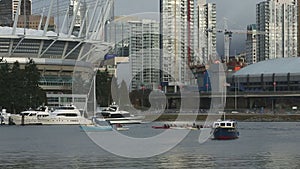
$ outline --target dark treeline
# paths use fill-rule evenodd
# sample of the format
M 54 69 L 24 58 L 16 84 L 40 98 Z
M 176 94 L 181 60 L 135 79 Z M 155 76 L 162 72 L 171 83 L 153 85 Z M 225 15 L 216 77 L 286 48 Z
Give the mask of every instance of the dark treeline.
M 0 108 L 6 108 L 8 112 L 13 113 L 19 113 L 29 108 L 35 108 L 43 104 L 46 104 L 46 95 L 44 91 L 39 87 L 38 83 L 40 78 L 40 74 L 35 63 L 32 59 L 29 59 L 25 65 L 25 69 L 21 69 L 19 62 L 17 61 L 12 64 L 9 64 L 5 61 L 0 62 Z
M 113 102 L 114 102 L 120 106 L 120 108 L 127 109 L 129 105 L 131 105 L 138 109 L 147 109 L 151 106 L 148 99 L 149 95 L 152 91 L 148 89 L 143 90 L 141 89 L 131 91 L 129 94 L 128 87 L 125 82 L 126 81 L 122 81 L 121 84 L 117 84 L 117 79 L 112 77 L 109 73 L 107 69 L 103 71 L 98 70 L 96 77 L 96 94 L 97 104 L 100 106 L 104 107 L 108 106 Z
M 107 69 L 104 71 L 97 70 L 96 81 L 96 95 L 97 103 L 99 106 L 103 106 L 105 107 L 111 104 L 112 102 L 111 87 L 112 77 L 109 73 Z

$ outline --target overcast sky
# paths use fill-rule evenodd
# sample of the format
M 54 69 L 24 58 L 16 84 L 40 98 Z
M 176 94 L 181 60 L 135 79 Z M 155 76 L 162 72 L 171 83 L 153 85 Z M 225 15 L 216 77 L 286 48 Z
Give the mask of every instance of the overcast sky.
M 224 27 L 223 20 L 224 17 L 228 18 L 228 28 L 235 30 L 246 30 L 247 25 L 250 24 L 255 23 L 256 9 L 256 4 L 264 0 L 207 0 L 210 2 L 216 3 L 217 7 L 217 28 L 221 29 Z M 115 15 L 135 15 L 136 13 L 153 12 L 159 12 L 159 0 L 115 0 Z M 246 35 L 233 35 L 231 55 L 241 52 L 245 47 L 245 39 Z M 219 35 L 218 38 L 217 49 L 220 54 L 223 55 L 223 36 Z

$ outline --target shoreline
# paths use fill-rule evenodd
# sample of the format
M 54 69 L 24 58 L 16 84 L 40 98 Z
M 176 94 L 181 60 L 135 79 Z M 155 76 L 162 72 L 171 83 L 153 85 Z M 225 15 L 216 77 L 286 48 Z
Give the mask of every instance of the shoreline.
M 300 114 L 226 114 L 226 119 L 236 120 L 242 122 L 300 122 Z M 167 121 L 165 122 L 171 121 L 175 121 L 177 117 L 177 114 L 161 114 L 158 118 L 154 118 L 158 116 L 159 115 L 146 115 L 145 117 L 146 121 L 148 119 L 155 119 L 154 121 L 158 122 Z M 193 120 L 195 115 L 196 114 L 183 114 L 181 120 L 187 120 L 185 121 Z M 205 121 L 207 117 L 207 114 L 198 114 L 196 120 L 197 121 Z M 217 116 L 218 119 L 222 118 L 222 115 L 216 115 L 218 114 L 209 116 Z

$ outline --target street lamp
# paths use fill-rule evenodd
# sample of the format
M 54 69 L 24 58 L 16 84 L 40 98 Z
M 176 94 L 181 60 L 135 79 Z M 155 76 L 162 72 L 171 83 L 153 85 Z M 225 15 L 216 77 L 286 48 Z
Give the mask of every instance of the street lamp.
M 272 110 L 274 114 L 275 112 L 274 108 L 275 104 L 275 98 L 274 97 L 276 96 L 273 96 L 272 101 Z M 276 81 L 273 82 L 273 87 L 274 93 L 275 95 L 276 89 Z
M 143 101 L 144 97 L 144 93 L 145 87 L 142 83 L 141 87 L 142 93 L 141 106 L 143 109 L 144 105 Z

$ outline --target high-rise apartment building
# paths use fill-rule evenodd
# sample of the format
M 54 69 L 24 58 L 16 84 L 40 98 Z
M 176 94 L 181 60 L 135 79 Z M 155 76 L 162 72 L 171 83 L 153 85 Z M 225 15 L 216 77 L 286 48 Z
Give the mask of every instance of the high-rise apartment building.
M 119 56 L 129 56 L 129 46 L 130 26 L 130 21 L 136 21 L 141 20 L 137 17 L 131 16 L 115 16 L 114 19 L 106 23 L 105 28 L 105 41 L 110 43 L 114 44 L 114 50 L 110 53 Z
M 190 67 L 209 63 L 216 55 L 216 32 L 211 30 L 216 30 L 216 4 L 206 2 L 206 0 L 160 0 L 160 9 L 161 17 L 160 15 L 161 51 L 161 81 L 165 85 L 174 86 L 179 85 L 173 82 L 177 82 L 181 85 L 186 85 L 195 83 L 194 79 L 195 78 L 188 73 Z
M 159 58 L 160 54 L 159 43 L 159 24 L 157 21 L 146 19 L 141 19 L 137 17 L 133 16 L 116 16 L 114 19 L 106 24 L 105 39 L 108 42 L 114 44 L 114 48 L 109 55 L 114 56 L 122 56 L 120 57 L 129 56 L 129 65 L 130 75 L 131 81 L 129 89 L 134 90 L 144 88 L 157 88 L 159 85 Z
M 197 33 L 198 39 L 197 37 L 198 42 L 198 46 L 197 49 L 199 50 L 198 54 L 200 59 L 201 59 L 200 63 L 206 64 L 210 62 L 217 54 L 216 49 L 216 33 L 217 32 L 213 31 L 216 27 L 216 4 L 210 3 L 206 3 L 206 0 L 200 0 L 199 2 L 198 0 L 197 13 L 198 18 L 197 16 L 198 29 L 199 33 Z
M 266 32 L 263 34 L 257 34 L 257 51 L 258 61 L 266 60 L 270 59 L 286 57 L 293 57 L 297 56 L 297 6 L 296 0 L 267 0 L 256 5 L 256 18 L 257 30 L 260 32 Z
M 246 63 L 248 64 L 252 64 L 257 62 L 257 31 L 256 24 L 252 24 L 247 26 L 247 32 L 246 47 Z
M 201 59 L 196 53 L 198 52 L 196 41 L 197 34 L 196 23 L 196 17 L 195 12 L 197 1 L 195 0 L 160 0 L 160 28 L 161 38 L 160 42 L 161 54 L 161 80 L 164 84 L 167 83 L 171 86 L 176 86 L 176 83 L 183 84 L 190 84 L 193 77 L 189 77 L 187 70 L 188 66 L 194 65 L 200 63 Z
M 297 17 L 298 27 L 297 32 L 298 30 L 297 35 L 298 33 L 297 37 L 298 41 L 297 42 L 298 47 L 297 45 L 297 55 L 299 58 L 300 54 L 300 23 L 299 25 L 300 21 L 300 0 L 297 0 L 297 7 L 298 5 L 297 11 L 298 9 L 297 13 Z
M 157 88 L 159 84 L 159 57 L 160 53 L 159 44 L 159 24 L 157 21 L 149 20 L 144 20 L 140 21 L 129 21 L 129 59 L 132 79 L 131 84 L 131 90 L 143 88 Z

